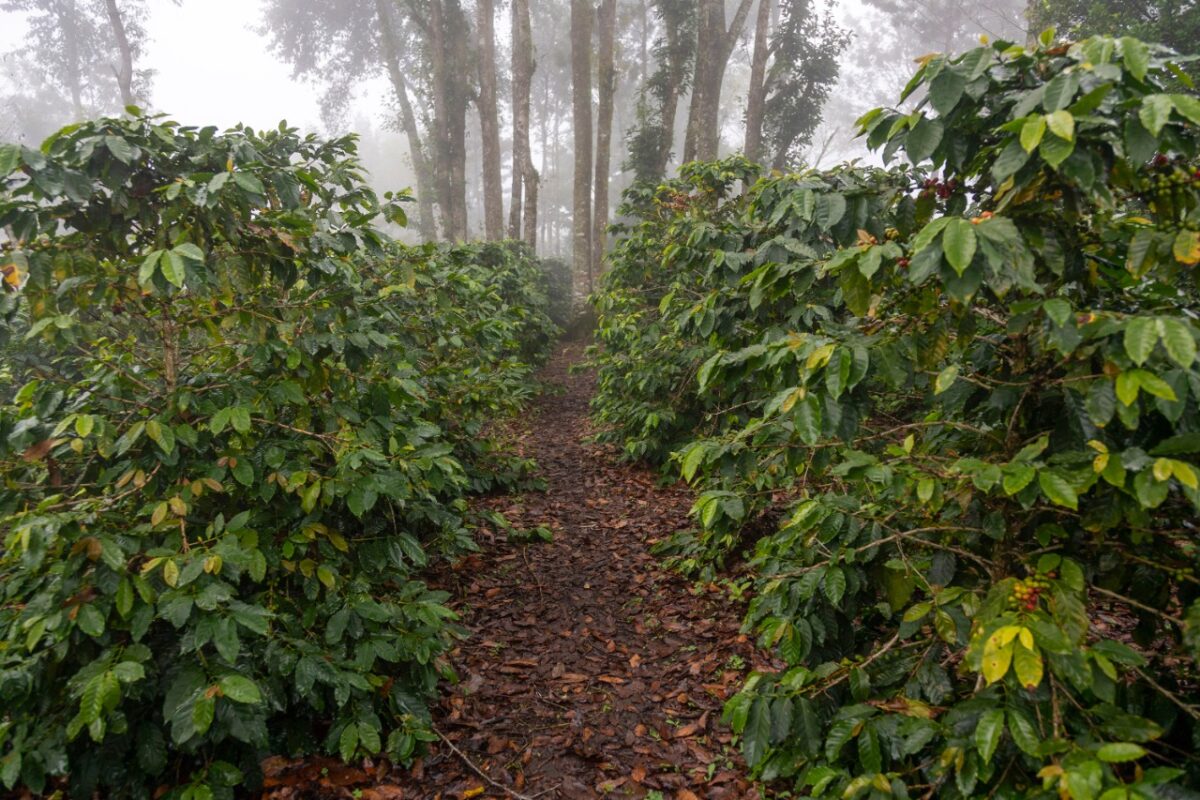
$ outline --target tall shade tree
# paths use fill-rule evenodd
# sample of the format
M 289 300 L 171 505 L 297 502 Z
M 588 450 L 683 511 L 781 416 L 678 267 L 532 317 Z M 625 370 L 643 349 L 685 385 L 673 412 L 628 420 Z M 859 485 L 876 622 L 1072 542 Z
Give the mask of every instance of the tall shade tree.
M 123 103 L 126 107 L 136 105 L 136 99 L 133 90 L 133 52 L 121 11 L 116 0 L 105 0 L 105 9 L 111 34 L 116 46 L 120 64 L 116 70 L 116 78 Z
M 428 89 L 421 86 L 419 77 L 429 70 L 420 28 L 411 19 L 410 8 L 393 0 L 267 0 L 262 27 L 276 54 L 292 66 L 294 75 L 317 82 L 325 89 L 320 103 L 327 123 L 343 115 L 364 77 L 385 73 L 390 81 L 396 103 L 396 126 L 405 133 L 416 181 L 419 230 L 423 239 L 436 239 L 434 211 L 435 195 L 431 161 L 420 122 L 413 108 L 411 93 L 423 101 Z
M 602 272 L 602 265 L 609 211 L 609 183 L 611 171 L 611 138 L 615 87 L 614 44 L 617 4 L 616 0 L 602 0 L 598 14 L 598 60 L 597 71 L 598 97 L 594 191 L 591 269 L 588 275 Z
M 512 28 L 512 93 L 513 115 L 513 157 L 511 199 L 508 236 L 512 239 L 522 238 L 533 249 L 537 243 L 538 173 L 533 164 L 530 142 L 530 99 L 532 78 L 535 67 L 528 0 L 512 0 L 511 12 Z
M 412 0 L 414 11 L 426 10 L 427 17 L 414 13 L 413 18 L 426 29 L 430 45 L 434 110 L 433 133 L 433 149 L 434 175 L 442 217 L 443 235 L 447 240 L 460 241 L 467 239 L 466 170 L 466 116 L 472 93 L 469 47 L 470 24 L 459 0 L 428 0 L 428 4 Z
M 646 79 L 639 96 L 636 123 L 629 133 L 629 155 L 626 165 L 634 174 L 638 183 L 655 183 L 664 176 L 673 151 L 676 115 L 681 97 L 688 85 L 696 50 L 696 3 L 692 0 L 654 0 L 653 7 L 661 32 L 655 39 L 651 48 L 657 64 L 655 72 Z
M 752 74 L 747 116 L 747 142 L 752 141 L 750 107 L 757 103 L 761 110 L 759 140 L 754 158 L 770 163 L 774 169 L 785 169 L 798 164 L 822 118 L 825 103 L 838 80 L 840 56 L 850 41 L 849 33 L 837 26 L 829 16 L 820 16 L 813 9 L 811 0 L 783 0 L 780 22 L 770 41 L 770 64 L 759 84 L 755 82 Z M 756 57 L 758 44 L 756 31 Z
M 710 160 L 717 157 L 719 144 L 720 97 L 726 68 L 735 43 L 743 28 L 753 0 L 740 0 L 727 28 L 725 0 L 698 0 L 697 35 L 696 54 L 692 84 L 692 95 L 685 141 L 683 161 Z
M 592 290 L 591 247 L 592 220 L 591 216 L 592 134 L 591 44 L 593 10 L 589 0 L 571 0 L 570 12 L 573 134 L 574 142 L 573 219 L 573 265 L 576 273 L 585 273 L 588 290 Z
M 428 241 L 436 239 L 432 166 L 426 144 L 409 96 L 410 86 L 402 68 L 400 57 L 401 49 L 398 31 L 405 22 L 396 12 L 395 4 L 387 0 L 375 0 L 385 63 L 399 110 L 399 123 L 409 142 L 410 160 L 413 166 L 417 182 L 418 226 L 422 239 Z
M 17 132 L 38 140 L 54 129 L 69 122 L 119 110 L 124 106 L 145 102 L 148 95 L 151 72 L 136 70 L 136 62 L 144 48 L 146 36 L 142 23 L 147 10 L 142 0 L 0 0 L 0 12 L 20 12 L 26 14 L 27 30 L 22 47 L 3 58 L 10 66 L 9 76 L 19 89 L 7 97 L 0 97 L 6 116 L 27 117 L 27 106 L 36 105 L 44 109 L 35 116 L 44 121 L 33 130 Z
M 751 61 L 751 69 L 747 94 L 746 128 L 743 152 L 750 161 L 757 162 L 761 158 L 762 146 L 762 128 L 766 95 L 765 76 L 768 57 L 768 42 L 770 35 L 770 23 L 773 0 L 759 0 L 756 15 L 755 31 Z
M 477 18 L 479 90 L 477 104 L 480 122 L 482 157 L 484 216 L 485 238 L 495 241 L 504 237 L 503 206 L 503 191 L 501 175 L 501 157 L 498 112 L 493 0 L 477 0 Z

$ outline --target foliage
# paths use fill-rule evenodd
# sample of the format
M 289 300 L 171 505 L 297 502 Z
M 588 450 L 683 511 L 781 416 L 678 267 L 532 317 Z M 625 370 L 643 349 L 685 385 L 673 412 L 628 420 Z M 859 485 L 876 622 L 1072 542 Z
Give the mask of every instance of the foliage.
M 811 0 L 783 0 L 781 21 L 772 38 L 771 50 L 774 60 L 767 74 L 764 122 L 764 137 L 771 153 L 773 166 L 780 169 L 799 163 L 801 154 L 809 147 L 814 132 L 822 121 L 822 110 L 839 78 L 839 59 L 850 42 L 850 33 L 836 24 L 829 14 L 822 16 L 813 9 Z
M 748 564 L 756 587 L 746 623 L 788 666 L 752 677 L 725 709 L 749 763 L 766 779 L 786 778 L 813 796 L 1153 797 L 1200 786 L 1200 688 L 1196 683 L 1200 617 L 1195 516 L 1200 506 L 1196 267 L 1200 262 L 1200 102 L 1166 49 L 1124 37 L 1053 46 L 1048 36 L 1031 48 L 999 42 L 956 57 L 927 56 L 904 93 L 924 95 L 912 113 L 878 109 L 859 120 L 871 146 L 912 161 L 887 170 L 850 167 L 754 180 L 756 169 L 740 160 L 689 166 L 678 181 L 628 197 L 631 216 L 597 305 L 600 316 L 596 418 L 628 456 L 668 462 L 701 491 L 693 511 L 699 528 L 667 544 L 680 568 L 707 573 L 741 551 L 748 532 L 762 532 Z
M 652 7 L 662 26 L 662 34 L 654 40 L 652 48 L 658 66 L 655 72 L 648 76 L 639 90 L 636 123 L 628 133 L 628 155 L 624 168 L 633 172 L 637 183 L 653 183 L 663 177 L 664 168 L 671 156 L 676 108 L 680 93 L 689 81 L 695 59 L 697 16 L 696 4 L 687 0 L 655 0 Z
M 576 306 L 571 268 L 569 262 L 556 258 L 548 258 L 541 261 L 546 275 L 548 296 L 548 314 L 558 327 L 565 328 L 571 323 L 575 315 Z
M 406 762 L 432 737 L 423 700 L 450 670 L 442 655 L 459 632 L 441 594 L 416 578 L 431 556 L 470 547 L 463 494 L 521 474 L 487 452 L 484 423 L 516 409 L 531 390 L 530 368 L 551 335 L 540 269 L 522 250 L 501 245 L 408 249 L 386 241 L 372 226 L 400 213 L 363 186 L 350 137 L 325 142 L 284 127 L 268 132 L 188 128 L 153 117 L 99 120 L 64 129 L 40 149 L 0 146 L 0 225 L 12 233 L 2 252 L 22 287 L 2 294 L 0 344 L 21 384 L 0 408 L 0 594 L 0 783 L 40 792 L 57 776 L 69 775 L 71 795 L 148 796 L 161 784 L 172 798 L 232 797 L 237 783 L 254 783 L 264 753 L 324 750 L 347 759 L 371 753 Z
M 27 29 L 19 47 L 3 56 L 13 92 L 3 98 L 5 107 L 16 119 L 15 130 L 39 137 L 47 135 L 67 121 L 115 111 L 122 107 L 122 99 L 116 76 L 119 55 L 105 0 L 81 0 L 68 4 L 50 0 L 0 0 L 0 13 L 23 14 Z M 147 39 L 144 24 L 147 12 L 144 0 L 121 0 L 121 11 L 133 56 L 140 56 Z M 148 71 L 140 71 L 134 76 L 139 96 L 146 96 L 153 75 Z
M 1028 4 L 1028 11 L 1034 31 L 1052 26 L 1063 36 L 1077 38 L 1103 32 L 1127 34 L 1145 40 L 1160 42 L 1187 54 L 1198 54 L 1200 46 L 1200 4 L 1172 0 L 1141 0 L 1135 3 L 1124 0 L 1037 0 Z

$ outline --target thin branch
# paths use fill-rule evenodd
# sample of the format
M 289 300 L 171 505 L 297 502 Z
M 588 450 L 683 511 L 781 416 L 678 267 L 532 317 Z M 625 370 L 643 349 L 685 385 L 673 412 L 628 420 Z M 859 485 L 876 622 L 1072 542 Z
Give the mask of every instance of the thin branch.
M 531 796 L 523 795 L 514 791 L 493 779 L 480 767 L 476 764 L 445 735 L 438 728 L 432 727 L 433 732 L 468 766 L 494 788 L 499 790 L 515 800 L 533 800 L 537 795 Z

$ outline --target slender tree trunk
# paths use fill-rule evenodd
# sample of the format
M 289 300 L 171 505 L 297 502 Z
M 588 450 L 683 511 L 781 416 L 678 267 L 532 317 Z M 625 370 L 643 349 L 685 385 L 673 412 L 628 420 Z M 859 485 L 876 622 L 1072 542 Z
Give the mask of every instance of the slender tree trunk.
M 433 148 L 435 181 L 441 213 L 444 239 L 451 241 L 461 241 L 467 238 L 465 163 L 466 111 L 469 99 L 466 78 L 469 73 L 464 67 L 469 61 L 467 50 L 468 26 L 458 0 L 431 0 L 429 7 L 430 47 L 432 72 L 435 138 Z
M 80 65 L 80 54 L 79 33 L 77 23 L 77 11 L 73 0 L 69 0 L 66 4 L 57 7 L 60 28 L 63 32 L 64 55 L 68 63 L 67 74 L 68 87 L 71 97 L 76 121 L 81 120 L 85 115 L 82 99 L 82 71 Z
M 699 0 L 700 4 L 697 25 L 697 45 L 692 92 L 683 160 L 711 160 L 717 157 L 719 146 L 719 105 L 725 70 L 734 45 L 745 23 L 752 0 L 740 0 L 730 27 L 726 30 L 724 0 Z
M 449 46 L 449 57 L 447 64 L 450 70 L 451 101 L 449 111 L 449 175 L 451 183 L 453 238 L 461 241 L 467 238 L 468 225 L 466 195 L 466 143 L 467 109 L 470 100 L 469 73 L 470 56 L 469 49 L 470 36 L 469 23 L 458 0 L 446 0 L 447 39 Z
M 504 238 L 503 201 L 499 124 L 497 104 L 497 82 L 495 56 L 494 13 L 493 0 L 477 0 L 477 26 L 479 46 L 478 59 L 479 84 L 478 109 L 480 117 L 484 230 L 486 239 L 495 241 Z
M 524 185 L 523 241 L 536 253 L 538 238 L 538 215 L 539 175 L 536 169 L 532 166 L 531 161 L 527 161 L 525 177 L 523 181 Z
M 593 10 L 589 0 L 571 0 L 570 10 L 574 152 L 573 211 L 573 264 L 575 271 L 585 273 L 588 291 L 592 291 L 591 248 L 592 217 L 591 212 L 591 179 L 593 160 L 592 137 L 591 52 Z
M 400 122 L 409 143 L 410 156 L 416 176 L 418 212 L 418 230 L 423 241 L 432 241 L 437 238 L 434 211 L 434 194 L 432 168 L 409 96 L 407 83 L 400 68 L 398 55 L 399 49 L 395 30 L 385 0 L 376 0 L 376 7 L 379 20 L 383 50 L 390 80 L 400 108 Z
M 762 132 L 766 95 L 765 73 L 768 56 L 768 41 L 769 37 L 772 0 L 758 0 L 754 41 L 752 55 L 746 115 L 746 126 L 744 152 L 747 159 L 756 162 L 762 158 Z
M 649 0 L 641 0 L 639 9 L 640 35 L 640 65 L 639 84 L 643 84 L 649 76 L 649 40 L 650 36 L 649 25 Z
M 589 274 L 601 275 L 609 210 L 610 153 L 615 86 L 614 45 L 616 14 L 616 0 L 601 0 L 598 17 L 598 64 L 597 79 L 599 96 L 597 118 L 591 267 Z
M 112 34 L 116 43 L 120 59 L 120 64 L 116 71 L 116 75 L 124 106 L 132 106 L 137 104 L 132 91 L 133 65 L 132 52 L 120 11 L 115 0 L 106 0 L 105 4 Z
M 512 19 L 513 162 L 511 199 L 508 234 L 513 240 L 522 237 L 532 247 L 536 247 L 537 187 L 538 175 L 533 166 L 530 144 L 530 104 L 531 84 L 535 66 L 533 52 L 528 0 L 513 0 L 511 12 Z M 532 208 L 532 223 L 527 217 Z M 522 225 L 523 211 L 527 218 Z
M 446 58 L 444 13 L 442 0 L 430 0 L 429 9 L 431 76 L 433 103 L 433 173 L 444 239 L 450 240 L 454 239 L 450 217 L 451 194 L 448 171 L 449 132 L 448 121 L 448 95 Z
M 682 29 L 668 23 L 664 31 L 668 44 L 668 69 L 666 75 L 667 82 L 661 99 L 660 118 L 660 141 L 656 151 L 659 162 L 655 165 L 658 178 L 664 176 L 673 150 L 677 114 L 682 92 L 684 75 L 689 57 Z

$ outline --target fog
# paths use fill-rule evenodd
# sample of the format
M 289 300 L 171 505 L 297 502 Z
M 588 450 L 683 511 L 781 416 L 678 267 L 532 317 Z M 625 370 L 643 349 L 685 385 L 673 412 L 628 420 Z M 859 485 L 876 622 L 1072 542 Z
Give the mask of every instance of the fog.
M 281 122 L 329 135 L 353 131 L 361 137 L 361 156 L 378 191 L 412 187 L 423 202 L 413 208 L 410 239 L 520 236 L 544 254 L 583 259 L 583 250 L 605 247 L 602 227 L 631 183 L 670 177 L 684 158 L 708 159 L 741 151 L 776 169 L 799 169 L 853 159 L 879 162 L 854 135 L 854 118 L 876 105 L 893 103 L 922 53 L 964 51 L 985 37 L 1024 42 L 1031 24 L 1024 0 L 976 4 L 958 0 L 760 0 L 724 0 L 724 20 L 714 22 L 721 0 L 416 0 L 121 0 L 115 3 L 129 42 L 130 78 L 121 85 L 122 55 L 106 0 L 0 0 L 0 96 L 7 113 L 0 117 L 0 139 L 35 145 L 56 128 L 82 117 L 119 113 L 123 97 L 191 125 L 272 127 Z M 1087 34 L 1088 20 L 1071 2 L 1043 4 L 1048 22 L 1062 21 Z M 515 24 L 526 18 L 529 41 L 514 48 Z M 528 102 L 527 139 L 517 135 L 516 117 Z M 518 73 L 525 52 L 532 70 L 523 83 Z M 604 88 L 611 58 L 611 92 Z

